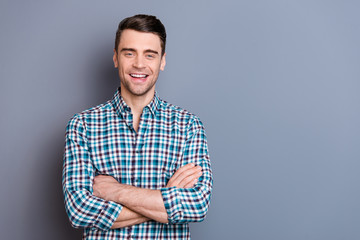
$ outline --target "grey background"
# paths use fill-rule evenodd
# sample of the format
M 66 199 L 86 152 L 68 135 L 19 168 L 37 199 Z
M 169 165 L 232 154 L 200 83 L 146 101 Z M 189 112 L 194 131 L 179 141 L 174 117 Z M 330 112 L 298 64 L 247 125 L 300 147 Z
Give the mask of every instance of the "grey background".
M 118 22 L 125 17 L 140 13 L 155 14 L 162 20 L 168 31 L 167 65 L 158 82 L 158 91 L 162 98 L 197 114 L 206 126 L 214 175 L 214 189 L 210 210 L 204 222 L 191 225 L 193 239 L 285 239 L 298 240 L 309 239 L 360 239 L 359 174 L 360 160 L 359 94 L 360 86 L 360 28 L 359 1 L 276 0 L 272 1 L 113 1 L 13 1 L 0 2 L 0 133 L 1 169 L 0 227 L 1 239 L 80 239 L 81 231 L 71 228 L 64 210 L 61 188 L 61 170 L 65 125 L 72 115 L 110 99 L 120 83 L 112 64 L 112 53 L 114 37 Z

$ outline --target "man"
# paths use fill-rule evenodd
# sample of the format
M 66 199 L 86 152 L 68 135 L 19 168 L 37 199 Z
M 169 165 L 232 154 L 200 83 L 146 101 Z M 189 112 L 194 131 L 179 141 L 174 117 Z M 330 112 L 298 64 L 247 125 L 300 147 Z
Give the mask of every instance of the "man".
M 116 92 L 112 100 L 73 116 L 66 127 L 66 141 L 63 170 L 63 188 L 66 210 L 72 225 L 77 228 L 84 228 L 84 239 L 190 239 L 188 223 L 202 221 L 207 213 L 212 187 L 212 175 L 205 133 L 201 120 L 187 111 L 161 100 L 155 90 L 155 86 L 160 70 L 164 70 L 166 62 L 165 57 L 166 34 L 164 26 L 156 17 L 147 15 L 137 15 L 125 19 L 120 23 L 116 36 L 113 60 L 120 76 L 120 87 Z

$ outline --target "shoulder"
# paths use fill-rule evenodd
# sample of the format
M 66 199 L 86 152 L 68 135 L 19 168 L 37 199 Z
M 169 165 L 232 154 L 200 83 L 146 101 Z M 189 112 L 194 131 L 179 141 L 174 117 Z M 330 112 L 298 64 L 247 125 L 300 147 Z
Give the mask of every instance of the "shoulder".
M 67 129 L 68 130 L 72 129 L 77 130 L 84 130 L 81 128 L 86 128 L 86 125 L 93 123 L 98 122 L 107 117 L 108 115 L 113 113 L 113 109 L 112 105 L 111 100 L 108 100 L 108 101 L 99 105 L 95 106 L 73 115 L 68 122 Z
M 168 101 L 161 100 L 161 103 L 159 111 L 160 113 L 160 117 L 169 121 L 177 123 L 180 126 L 188 130 L 192 128 L 203 128 L 203 125 L 199 117 L 185 109 L 175 105 L 167 102 Z

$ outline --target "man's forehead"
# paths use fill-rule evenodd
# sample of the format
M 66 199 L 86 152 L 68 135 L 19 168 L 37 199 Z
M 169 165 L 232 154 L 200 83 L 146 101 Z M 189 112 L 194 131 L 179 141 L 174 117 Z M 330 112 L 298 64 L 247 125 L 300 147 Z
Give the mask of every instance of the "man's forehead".
M 119 43 L 120 48 L 130 48 L 138 50 L 142 50 L 151 49 L 156 51 L 161 50 L 161 44 L 160 37 L 154 33 L 150 33 L 137 31 L 131 29 L 127 29 L 122 32 Z

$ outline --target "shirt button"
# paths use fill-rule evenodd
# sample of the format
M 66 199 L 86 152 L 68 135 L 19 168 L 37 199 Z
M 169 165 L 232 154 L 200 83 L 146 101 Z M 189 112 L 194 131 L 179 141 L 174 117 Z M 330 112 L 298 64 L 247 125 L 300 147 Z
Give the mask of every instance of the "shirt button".
M 136 153 L 140 153 L 141 151 L 140 150 L 136 150 Z

